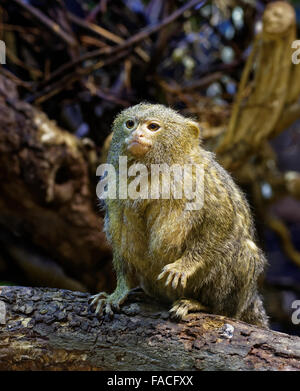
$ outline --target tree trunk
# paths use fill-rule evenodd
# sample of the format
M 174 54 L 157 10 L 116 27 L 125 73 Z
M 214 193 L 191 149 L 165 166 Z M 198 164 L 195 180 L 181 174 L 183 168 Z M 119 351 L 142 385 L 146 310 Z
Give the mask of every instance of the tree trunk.
M 18 287 L 2 287 L 0 291 L 0 370 L 226 370 L 300 370 L 300 338 L 261 328 L 220 316 L 201 313 L 191 314 L 184 321 L 177 323 L 169 320 L 167 308 L 163 308 L 143 295 L 131 297 L 121 311 L 112 321 L 105 317 L 99 320 L 88 305 L 89 294 L 85 293 L 54 289 Z
M 60 128 L 43 113 L 32 106 L 19 100 L 15 85 L 1 75 L 0 83 L 0 224 L 4 229 L 4 235 L 0 230 L 0 242 L 6 251 L 31 278 L 31 283 L 36 285 L 37 281 L 43 285 L 76 290 L 105 290 L 114 288 L 110 261 L 111 253 L 102 228 L 103 223 L 100 214 L 96 209 L 97 203 L 95 190 L 97 158 L 93 145 L 88 144 Z M 62 278 L 62 271 L 58 270 L 56 278 L 52 278 L 57 270 L 51 263 L 51 260 L 29 254 L 28 243 L 34 245 L 41 253 L 51 258 L 73 278 Z M 16 246 L 16 236 L 8 241 L 5 231 L 25 240 Z M 95 180 L 94 184 L 90 179 L 91 175 Z

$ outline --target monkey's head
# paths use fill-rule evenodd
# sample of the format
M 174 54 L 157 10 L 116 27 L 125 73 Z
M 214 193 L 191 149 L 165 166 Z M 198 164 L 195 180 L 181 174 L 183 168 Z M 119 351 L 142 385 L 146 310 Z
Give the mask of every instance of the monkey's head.
M 114 154 L 125 155 L 135 160 L 140 160 L 153 163 L 166 162 L 169 160 L 175 160 L 181 156 L 187 154 L 194 147 L 199 145 L 199 128 L 196 122 L 184 117 L 173 110 L 162 105 L 156 104 L 141 103 L 122 111 L 116 118 L 113 124 L 113 136 L 111 149 Z

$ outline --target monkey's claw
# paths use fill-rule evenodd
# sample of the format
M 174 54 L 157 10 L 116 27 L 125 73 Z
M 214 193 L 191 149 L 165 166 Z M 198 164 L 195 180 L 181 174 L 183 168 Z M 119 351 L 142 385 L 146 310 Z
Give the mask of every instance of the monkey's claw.
M 189 312 L 194 311 L 206 311 L 209 309 L 196 300 L 190 299 L 180 299 L 175 302 L 169 312 L 172 319 L 179 320 L 186 316 Z
M 90 304 L 91 306 L 95 306 L 96 305 L 95 313 L 100 316 L 104 313 L 105 313 L 111 318 L 113 318 L 114 312 L 118 312 L 120 309 L 120 305 L 125 301 L 127 297 L 129 292 L 128 291 L 124 292 L 115 291 L 115 292 L 110 295 L 109 295 L 105 292 L 101 292 L 98 294 L 91 296 L 89 300 L 92 300 Z
M 165 286 L 172 285 L 173 289 L 176 289 L 180 281 L 180 285 L 184 288 L 186 287 L 187 282 L 187 278 L 192 274 L 185 270 L 184 271 L 180 269 L 180 264 L 176 262 L 174 262 L 174 263 L 166 265 L 162 270 L 162 271 L 157 278 L 159 280 L 167 276 Z
M 90 306 L 92 306 L 96 305 L 95 313 L 98 314 L 100 313 L 101 315 L 106 300 L 108 296 L 109 295 L 105 292 L 101 292 L 98 294 L 94 295 L 89 298 L 89 302 L 91 300 Z M 108 309 L 109 311 L 109 308 Z

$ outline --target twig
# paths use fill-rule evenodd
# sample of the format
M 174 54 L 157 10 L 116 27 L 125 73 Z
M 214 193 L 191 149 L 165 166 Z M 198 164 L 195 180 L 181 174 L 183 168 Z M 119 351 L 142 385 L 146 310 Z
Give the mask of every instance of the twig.
M 32 27 L 23 27 L 16 25 L 3 23 L 2 24 L 0 20 L 0 25 L 3 30 L 8 31 L 15 31 L 22 34 L 26 34 L 30 33 L 35 34 L 40 34 L 40 30 L 38 28 Z
M 177 10 L 167 17 L 161 22 L 153 26 L 148 26 L 127 40 L 115 47 L 111 48 L 105 48 L 97 49 L 93 51 L 89 52 L 57 69 L 52 75 L 50 79 L 48 79 L 48 83 L 59 76 L 63 73 L 75 67 L 84 61 L 92 59 L 100 56 L 101 55 L 111 56 L 131 47 L 136 45 L 161 29 L 173 22 L 178 18 L 186 11 L 200 4 L 199 8 L 204 6 L 208 0 L 192 0 Z M 43 81 L 40 85 L 44 85 Z
M 36 101 L 36 103 L 40 103 L 48 99 L 63 90 L 68 86 L 79 79 L 93 71 L 94 71 L 108 65 L 110 65 L 116 62 L 125 56 L 129 54 L 128 50 L 121 52 L 113 58 L 109 58 L 105 60 L 102 60 L 86 68 L 79 69 L 73 72 L 66 75 L 61 79 L 50 85 L 46 87 L 41 91 L 27 98 L 26 101 L 32 103 L 30 102 Z
M 97 96 L 102 99 L 109 101 L 124 107 L 127 107 L 131 104 L 127 101 L 123 100 L 119 98 L 115 95 L 110 92 L 111 91 L 102 90 L 93 83 L 90 81 L 89 81 L 85 83 L 85 85 L 91 93 L 92 95 Z
M 4 67 L 0 66 L 0 73 L 17 84 L 17 85 L 22 87 L 28 90 L 32 91 L 32 84 L 31 82 L 27 82 L 20 79 L 15 75 Z
M 43 23 L 49 29 L 55 34 L 60 37 L 63 41 L 72 46 L 76 46 L 77 42 L 68 34 L 56 23 L 54 22 L 47 16 L 39 10 L 31 5 L 22 1 L 23 0 L 11 0 L 15 3 L 27 11 L 39 21 Z
M 172 84 L 170 84 L 164 81 L 165 80 L 158 79 L 158 83 L 165 89 L 169 92 L 171 92 L 177 94 L 203 88 L 212 83 L 220 79 L 223 75 L 224 74 L 220 72 L 216 72 L 201 78 L 194 82 L 182 86 L 178 85 L 175 81 L 172 81 Z
M 31 73 L 36 77 L 40 78 L 41 76 L 42 78 L 43 74 L 40 70 L 28 65 L 23 61 L 21 60 L 7 47 L 6 50 L 7 57 L 11 60 L 11 62 L 22 68 Z
M 92 23 L 87 22 L 84 20 L 80 18 L 69 12 L 68 11 L 68 16 L 71 21 L 79 26 L 88 30 L 107 39 L 107 40 L 120 44 L 124 42 L 124 39 L 109 31 L 99 26 Z M 135 50 L 138 55 L 145 61 L 148 62 L 150 58 L 148 54 L 140 48 L 136 48 Z
M 98 4 L 90 12 L 86 18 L 86 20 L 90 22 L 94 21 L 99 12 L 104 13 L 106 12 L 107 8 L 107 0 L 100 0 Z
M 82 35 L 80 38 L 80 39 L 83 44 L 96 46 L 97 47 L 103 47 L 108 46 L 107 44 L 102 41 L 99 40 L 99 38 L 96 38 L 89 35 Z
M 72 13 L 68 11 L 68 16 L 71 22 L 75 23 L 75 24 L 107 39 L 108 40 L 118 44 L 123 42 L 123 39 L 117 35 L 107 30 L 102 27 L 92 23 L 85 21 L 85 20 L 78 17 Z

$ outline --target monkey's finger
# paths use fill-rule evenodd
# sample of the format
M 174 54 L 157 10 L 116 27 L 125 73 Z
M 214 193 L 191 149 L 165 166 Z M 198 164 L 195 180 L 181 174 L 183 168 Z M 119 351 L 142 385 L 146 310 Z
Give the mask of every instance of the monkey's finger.
M 89 300 L 95 298 L 103 296 L 103 297 L 107 297 L 109 295 L 105 292 L 99 292 L 98 294 L 92 295 L 89 297 Z
M 165 286 L 169 285 L 172 280 L 174 276 L 174 273 L 172 272 L 170 272 L 168 276 L 166 281 Z
M 157 278 L 157 280 L 159 280 L 163 278 L 167 273 L 167 270 L 163 270 L 159 275 Z
M 187 315 L 188 313 L 188 308 L 185 306 L 181 306 L 177 309 L 176 314 L 176 318 L 180 320 L 181 319 Z
M 111 305 L 110 303 L 106 303 L 105 312 L 109 317 L 111 319 L 112 319 L 114 314 L 112 310 Z
M 121 305 L 125 302 L 128 297 L 128 294 L 125 295 L 121 298 L 120 298 L 116 304 L 113 305 L 119 310 Z
M 171 312 L 176 312 L 180 305 L 178 302 L 177 304 L 173 305 L 173 307 L 168 311 Z
M 182 273 L 181 276 L 181 285 L 184 289 L 186 287 L 187 281 L 187 277 L 185 273 Z
M 96 304 L 100 301 L 100 297 L 96 296 L 96 298 L 95 296 L 90 304 L 90 306 L 94 306 Z
M 121 310 L 120 309 L 121 301 L 117 301 L 119 302 L 114 302 L 110 303 L 111 305 L 112 310 L 117 311 L 117 312 Z
M 172 320 L 176 321 L 180 321 L 181 319 L 178 315 L 176 311 L 174 312 L 170 312 L 170 316 Z
M 178 304 L 173 306 L 169 312 L 172 319 L 179 321 L 185 316 L 188 314 L 188 307 L 185 305 L 179 302 Z
M 103 307 L 105 302 L 103 298 L 102 300 L 99 300 L 99 301 L 96 308 L 95 313 L 97 314 L 101 314 L 102 312 Z
M 176 289 L 177 288 L 179 279 L 181 275 L 179 274 L 181 273 L 176 273 L 174 278 L 172 284 L 173 289 Z
M 91 305 L 95 304 L 100 298 L 105 298 L 109 295 L 105 292 L 100 292 L 100 293 L 90 296 L 88 300 L 90 302 L 91 300 Z
M 173 309 L 169 311 L 170 313 L 170 315 L 173 320 L 180 321 L 182 317 L 180 314 L 180 310 L 179 309 L 175 310 L 175 308 L 173 311 Z

